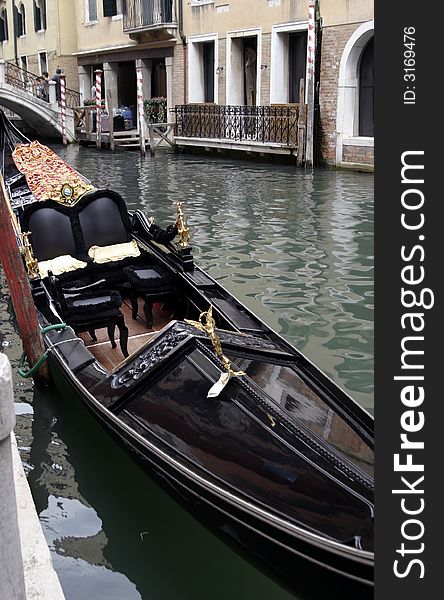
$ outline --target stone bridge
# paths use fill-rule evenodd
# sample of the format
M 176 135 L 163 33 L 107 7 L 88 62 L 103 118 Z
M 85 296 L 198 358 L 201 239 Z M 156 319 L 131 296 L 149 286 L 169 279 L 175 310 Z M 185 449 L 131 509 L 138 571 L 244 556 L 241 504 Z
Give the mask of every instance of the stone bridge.
M 17 114 L 42 137 L 60 139 L 62 138 L 61 110 L 56 98 L 56 82 L 49 81 L 49 101 L 38 98 L 36 94 L 37 76 L 16 66 L 15 64 L 0 60 L 0 104 Z M 66 117 L 67 139 L 69 143 L 75 141 L 75 122 L 73 106 L 79 106 L 79 97 L 77 93 L 67 89 L 67 102 Z

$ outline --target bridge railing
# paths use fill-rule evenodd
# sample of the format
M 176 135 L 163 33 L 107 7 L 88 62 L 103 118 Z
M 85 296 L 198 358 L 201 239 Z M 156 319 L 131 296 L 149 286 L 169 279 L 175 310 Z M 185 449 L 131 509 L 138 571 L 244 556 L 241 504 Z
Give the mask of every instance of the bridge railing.
M 20 90 L 30 93 L 39 99 L 39 86 L 42 85 L 42 77 L 19 67 L 11 62 L 5 62 L 5 82 Z M 66 98 L 66 104 L 68 108 L 74 108 L 80 104 L 80 93 L 68 88 L 65 88 Z M 47 99 L 49 99 L 49 91 L 46 86 L 45 90 Z M 48 83 L 43 82 L 44 87 Z

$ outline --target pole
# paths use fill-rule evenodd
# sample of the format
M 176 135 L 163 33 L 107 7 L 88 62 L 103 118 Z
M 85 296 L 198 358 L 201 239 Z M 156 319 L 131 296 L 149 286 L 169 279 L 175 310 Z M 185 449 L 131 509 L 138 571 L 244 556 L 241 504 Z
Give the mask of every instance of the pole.
M 96 99 L 96 146 L 101 149 L 101 103 L 102 95 L 101 90 L 102 70 L 96 70 L 95 73 L 96 79 L 95 77 Z
M 143 99 L 143 78 L 142 67 L 136 67 L 137 79 L 137 100 L 138 128 L 139 132 L 140 152 L 143 157 L 145 154 L 145 143 L 146 145 L 145 136 L 145 129 Z
M 11 440 L 11 434 L 15 425 L 15 415 L 11 367 L 7 356 L 0 352 L 0 561 L 2 573 L 0 577 L 0 597 L 5 599 L 18 600 L 26 600 L 22 555 L 17 517 L 17 506 L 13 467 Z
M 299 100 L 299 106 L 297 126 L 297 166 L 301 167 L 304 161 L 305 138 L 306 120 L 305 90 L 304 79 L 300 79 Z
M 313 169 L 314 119 L 314 97 L 315 75 L 315 0 L 309 0 L 308 28 L 307 47 L 307 117 L 306 140 L 305 166 Z
M 62 133 L 63 145 L 67 147 L 67 140 L 66 117 L 66 96 L 65 75 L 60 75 L 60 95 L 61 113 Z
M 114 112 L 112 101 L 112 93 L 110 89 L 106 92 L 107 98 L 109 121 L 109 136 L 110 148 L 113 153 L 115 150 L 114 127 Z
M 30 366 L 35 365 L 45 351 L 28 278 L 17 242 L 12 223 L 12 216 L 2 175 L 0 175 L 0 261 L 3 267 L 8 285 L 24 349 Z M 35 374 L 36 383 L 47 383 L 49 379 L 49 371 L 46 361 Z

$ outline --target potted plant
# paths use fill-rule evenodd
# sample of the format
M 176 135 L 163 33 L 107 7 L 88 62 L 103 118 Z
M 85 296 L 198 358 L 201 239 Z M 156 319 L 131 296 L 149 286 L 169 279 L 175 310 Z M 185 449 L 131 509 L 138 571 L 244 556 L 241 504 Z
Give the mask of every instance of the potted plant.
M 144 101 L 144 110 L 145 118 L 148 124 L 159 123 L 167 123 L 167 101 L 165 97 L 155 97 Z

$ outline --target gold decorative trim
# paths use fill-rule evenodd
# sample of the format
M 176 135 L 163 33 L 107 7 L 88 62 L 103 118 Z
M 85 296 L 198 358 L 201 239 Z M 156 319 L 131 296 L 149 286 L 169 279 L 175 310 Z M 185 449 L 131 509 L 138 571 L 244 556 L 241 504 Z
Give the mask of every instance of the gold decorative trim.
M 179 240 L 178 244 L 180 248 L 185 248 L 189 246 L 190 232 L 189 228 L 186 226 L 184 214 L 182 208 L 183 202 L 176 202 L 177 212 L 177 216 L 176 223 L 178 231 Z
M 245 372 L 241 371 L 234 371 L 232 368 L 232 363 L 223 353 L 220 339 L 215 332 L 215 321 L 212 315 L 212 304 L 207 311 L 203 312 L 199 315 L 199 321 L 196 321 L 185 319 L 185 322 L 193 326 L 209 336 L 217 356 L 222 362 L 230 377 L 235 377 L 245 375 Z

